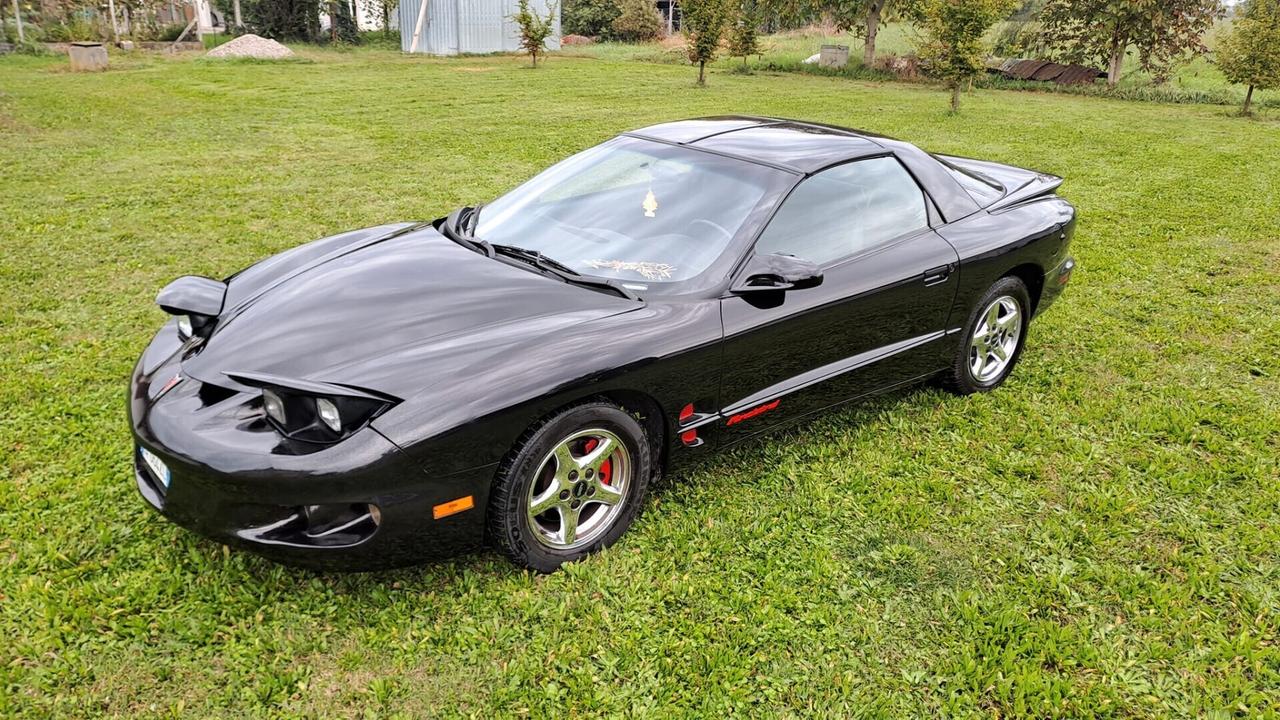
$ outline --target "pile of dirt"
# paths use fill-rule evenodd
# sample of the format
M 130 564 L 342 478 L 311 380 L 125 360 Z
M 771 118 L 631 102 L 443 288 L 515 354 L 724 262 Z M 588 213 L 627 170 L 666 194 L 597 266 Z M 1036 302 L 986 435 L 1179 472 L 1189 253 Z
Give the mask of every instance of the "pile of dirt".
M 580 35 L 571 34 L 565 35 L 561 38 L 561 44 L 565 46 L 582 45 L 587 45 L 595 42 L 594 38 Z
M 244 57 L 264 59 L 278 59 L 294 57 L 294 53 L 287 47 L 273 40 L 264 38 L 253 34 L 246 34 L 217 47 L 207 53 L 206 57 Z

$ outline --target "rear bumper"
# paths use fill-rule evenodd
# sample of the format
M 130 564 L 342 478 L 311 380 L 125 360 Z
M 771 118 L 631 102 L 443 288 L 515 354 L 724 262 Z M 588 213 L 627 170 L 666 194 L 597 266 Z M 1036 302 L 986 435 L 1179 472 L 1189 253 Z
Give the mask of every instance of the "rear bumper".
M 1048 309 L 1064 291 L 1071 280 L 1073 272 L 1076 268 L 1076 260 L 1072 257 L 1068 256 L 1056 267 L 1046 273 L 1039 301 L 1036 308 L 1037 315 Z
M 304 451 L 287 445 L 261 417 L 260 401 L 253 395 L 228 391 L 211 393 L 195 378 L 172 379 L 180 374 L 179 349 L 165 338 L 159 336 L 135 368 L 130 387 L 129 416 L 135 443 L 133 462 L 135 484 L 147 503 L 176 524 L 226 544 L 248 549 L 281 562 L 329 570 L 374 570 L 448 557 L 475 549 L 483 543 L 485 506 L 495 466 L 491 465 L 434 477 L 375 429 L 367 428 L 336 445 Z M 471 510 L 435 520 L 434 506 L 465 496 L 473 497 Z M 169 470 L 168 485 L 142 458 L 141 447 L 155 454 Z

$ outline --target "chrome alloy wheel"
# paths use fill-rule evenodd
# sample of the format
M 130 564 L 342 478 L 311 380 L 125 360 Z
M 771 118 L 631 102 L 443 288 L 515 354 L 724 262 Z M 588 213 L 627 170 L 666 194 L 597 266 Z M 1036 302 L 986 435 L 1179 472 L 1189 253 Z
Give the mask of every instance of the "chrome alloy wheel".
M 984 309 L 974 330 L 969 349 L 969 367 L 973 379 L 980 383 L 989 382 L 999 377 L 1008 367 L 1017 348 L 1022 328 L 1022 313 L 1018 303 L 1012 296 L 1002 295 L 994 300 Z
M 596 428 L 575 432 L 556 445 L 542 460 L 531 484 L 526 502 L 526 511 L 531 531 L 542 545 L 560 551 L 573 550 L 590 544 L 606 533 L 622 510 L 630 486 L 632 463 L 628 448 L 616 434 L 603 429 Z

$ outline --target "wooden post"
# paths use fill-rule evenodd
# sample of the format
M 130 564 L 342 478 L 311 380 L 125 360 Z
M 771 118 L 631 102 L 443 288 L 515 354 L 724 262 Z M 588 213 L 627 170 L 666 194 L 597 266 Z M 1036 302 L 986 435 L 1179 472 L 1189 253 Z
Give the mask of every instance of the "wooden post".
M 176 50 L 177 45 L 182 42 L 197 23 L 196 19 L 192 19 L 187 25 L 170 47 L 170 51 Z
M 18 0 L 13 0 L 13 5 L 19 42 L 20 44 L 25 43 L 24 30 L 19 7 Z
M 409 52 L 413 53 L 417 51 L 418 46 L 423 27 L 426 17 L 429 0 L 421 0 L 421 4 L 414 31 Z

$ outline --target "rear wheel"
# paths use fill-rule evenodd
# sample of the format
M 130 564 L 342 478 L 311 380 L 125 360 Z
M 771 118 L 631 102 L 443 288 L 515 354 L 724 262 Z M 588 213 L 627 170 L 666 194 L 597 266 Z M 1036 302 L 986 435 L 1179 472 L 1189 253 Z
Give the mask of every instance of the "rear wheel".
M 1022 352 L 1029 318 L 1030 298 L 1025 282 L 1015 277 L 1004 277 L 995 283 L 977 303 L 963 331 L 953 365 L 944 377 L 944 385 L 961 395 L 992 390 L 1002 384 L 1012 371 Z
M 612 544 L 624 533 L 639 513 L 651 472 L 650 444 L 642 425 L 623 409 L 606 402 L 593 402 L 569 408 L 529 431 L 499 471 L 489 507 L 489 532 L 497 548 L 517 564 L 543 572 L 552 572 L 564 563 L 577 560 Z

